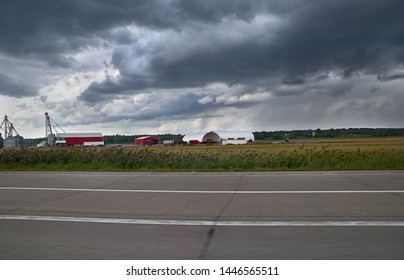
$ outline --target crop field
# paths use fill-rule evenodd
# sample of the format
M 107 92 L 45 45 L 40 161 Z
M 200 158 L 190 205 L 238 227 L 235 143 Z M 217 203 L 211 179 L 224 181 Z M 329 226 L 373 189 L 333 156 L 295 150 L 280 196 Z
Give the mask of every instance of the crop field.
M 87 171 L 243 171 L 282 171 L 305 170 L 400 170 L 404 169 L 404 137 L 396 137 L 392 138 L 369 138 L 319 139 L 287 143 L 281 143 L 219 146 L 218 145 L 204 146 L 150 147 L 94 147 L 38 148 L 0 149 L 0 170 Z

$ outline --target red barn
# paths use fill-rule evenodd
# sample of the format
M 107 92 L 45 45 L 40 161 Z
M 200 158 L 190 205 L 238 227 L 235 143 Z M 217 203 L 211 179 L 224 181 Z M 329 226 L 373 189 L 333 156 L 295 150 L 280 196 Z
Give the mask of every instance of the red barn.
M 143 136 L 145 137 L 140 137 L 135 139 L 135 144 L 138 145 L 155 145 L 160 143 L 160 138 L 153 136 Z
M 104 144 L 104 139 L 101 133 L 58 133 L 56 136 L 56 140 L 55 144 L 58 145 L 73 146 L 77 145 L 90 146 L 103 146 Z

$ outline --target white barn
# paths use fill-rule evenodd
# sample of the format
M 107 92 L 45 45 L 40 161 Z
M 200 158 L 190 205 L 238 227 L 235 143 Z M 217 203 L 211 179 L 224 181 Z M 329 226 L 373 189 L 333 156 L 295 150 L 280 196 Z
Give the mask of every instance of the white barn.
M 222 145 L 231 144 L 242 144 L 253 143 L 255 140 L 253 133 L 244 131 L 210 131 L 203 133 L 194 133 L 188 134 L 183 137 L 183 141 L 189 144 L 205 144 L 209 143 L 214 144 L 224 144 Z

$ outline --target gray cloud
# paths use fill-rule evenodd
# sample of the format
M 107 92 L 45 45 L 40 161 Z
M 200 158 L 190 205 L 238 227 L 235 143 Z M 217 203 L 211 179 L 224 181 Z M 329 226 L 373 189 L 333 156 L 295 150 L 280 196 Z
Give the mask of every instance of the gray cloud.
M 288 77 L 283 79 L 283 84 L 288 85 L 300 85 L 305 83 L 305 79 L 297 77 Z
M 387 76 L 382 74 L 378 74 L 377 79 L 382 82 L 386 82 L 395 80 L 400 79 L 404 79 L 404 74 L 399 74 Z
M 35 95 L 36 93 L 34 89 L 31 89 L 22 81 L 15 80 L 15 79 L 6 75 L 0 73 L 0 95 L 2 95 L 20 98 Z
M 321 75 L 317 77 L 316 76 L 316 80 L 317 82 L 325 80 L 329 78 L 329 75 L 328 74 L 325 74 Z
M 339 76 L 340 76 L 344 79 L 349 79 L 353 77 L 355 75 L 360 75 L 356 72 L 355 72 L 353 68 L 348 68 L 350 69 L 344 69 L 344 71 L 340 73 L 339 72 Z
M 188 21 L 219 22 L 226 16 L 232 16 L 246 20 L 253 18 L 260 7 L 265 6 L 257 1 L 253 4 L 242 1 L 212 1 L 208 0 L 201 3 L 197 1 L 161 1 L 157 0 L 143 1 L 130 1 L 120 0 L 116 1 L 102 0 L 98 1 L 84 0 L 73 0 L 69 1 L 57 0 L 53 1 L 47 0 L 40 0 L 33 3 L 22 0 L 2 1 L 0 5 L 0 35 L 2 39 L 0 50 L 13 55 L 32 55 L 47 58 L 53 55 L 77 51 L 88 46 L 98 46 L 100 42 L 97 37 L 102 37 L 106 40 L 110 40 L 120 43 L 130 43 L 130 32 L 126 32 L 122 29 L 111 33 L 111 29 L 133 24 L 155 30 L 176 29 L 181 29 L 182 25 Z
M 187 19 L 191 24 L 167 24 L 165 30 L 161 24 L 160 40 L 151 39 L 146 45 L 140 47 L 135 44 L 123 49 L 116 49 L 111 61 L 123 76 L 112 84 L 108 80 L 90 86 L 83 94 L 83 99 L 89 101 L 89 92 L 93 95 L 97 92 L 103 96 L 134 92 L 152 88 L 178 88 L 203 87 L 210 83 L 219 82 L 232 85 L 235 81 L 247 85 L 255 84 L 259 81 L 262 87 L 270 89 L 273 85 L 267 78 L 277 76 L 285 85 L 296 85 L 305 83 L 303 76 L 340 69 L 339 75 L 344 79 L 350 79 L 361 71 L 376 74 L 381 69 L 389 69 L 397 67 L 395 56 L 401 49 L 401 40 L 397 37 L 398 31 L 404 32 L 404 24 L 396 19 L 402 15 L 397 12 L 400 6 L 404 7 L 399 1 L 390 1 L 386 3 L 369 3 L 365 5 L 360 1 L 323 1 L 310 5 L 294 6 L 289 12 L 286 8 L 293 2 L 274 5 L 274 3 L 254 1 L 248 3 L 229 5 L 230 11 L 222 8 L 223 1 L 218 6 L 191 1 L 177 2 L 175 9 L 181 16 L 176 19 Z M 141 61 L 147 65 L 142 73 L 134 65 Z M 288 15 L 288 21 L 283 21 L 284 15 Z M 267 21 L 261 20 L 267 16 Z M 95 102 L 96 98 L 90 100 Z
M 364 103 L 357 101 L 365 94 L 375 99 L 369 108 L 374 108 L 375 115 L 390 122 L 401 117 L 392 101 L 387 99 L 380 103 L 378 99 L 398 96 L 395 83 L 402 85 L 403 69 L 404 21 L 402 17 L 404 2 L 398 0 L 378 1 L 343 0 L 339 1 L 255 0 L 250 1 L 238 0 L 167 0 L 134 1 L 48 0 L 31 1 L 15 0 L 0 2 L 0 59 L 6 57 L 9 65 L 18 60 L 18 66 L 0 68 L 0 94 L 12 97 L 24 97 L 39 94 L 43 103 L 53 106 L 65 98 L 71 109 L 61 108 L 64 115 L 73 114 L 80 107 L 82 119 L 96 121 L 98 109 L 104 121 L 192 118 L 196 115 L 220 115 L 222 111 L 262 108 L 264 112 L 293 111 L 290 115 L 301 114 L 301 120 L 327 120 L 324 114 L 337 114 L 342 121 L 344 114 L 369 121 Z M 48 93 L 60 91 L 56 82 L 70 76 L 73 82 L 80 73 L 82 82 L 63 83 L 75 89 L 74 98 L 61 90 L 61 100 L 46 98 Z M 336 109 L 325 111 L 334 103 L 345 103 Z M 250 123 L 254 127 L 259 117 L 251 117 Z M 89 58 L 83 59 L 84 54 L 89 54 Z M 303 112 L 302 107 L 311 109 Z M 98 52 L 102 54 L 90 56 Z

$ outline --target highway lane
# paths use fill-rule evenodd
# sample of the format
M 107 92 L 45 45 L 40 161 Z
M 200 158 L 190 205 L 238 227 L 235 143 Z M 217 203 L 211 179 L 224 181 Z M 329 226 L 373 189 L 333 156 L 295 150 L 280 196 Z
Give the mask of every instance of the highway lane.
M 0 259 L 7 259 L 404 259 L 404 172 L 397 171 L 379 172 L 285 172 L 263 173 L 54 173 L 18 172 L 0 173 Z

